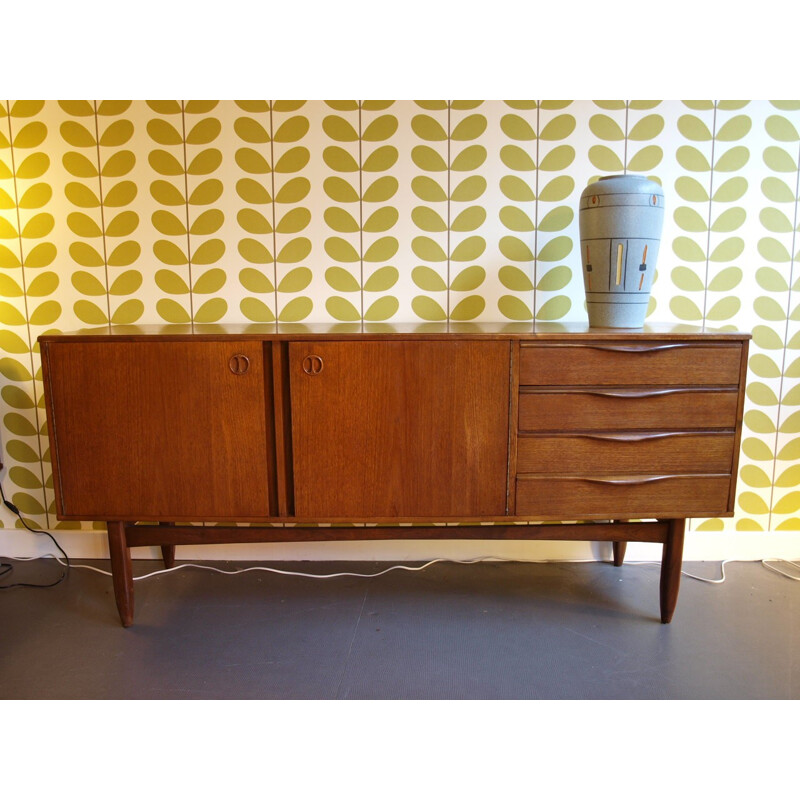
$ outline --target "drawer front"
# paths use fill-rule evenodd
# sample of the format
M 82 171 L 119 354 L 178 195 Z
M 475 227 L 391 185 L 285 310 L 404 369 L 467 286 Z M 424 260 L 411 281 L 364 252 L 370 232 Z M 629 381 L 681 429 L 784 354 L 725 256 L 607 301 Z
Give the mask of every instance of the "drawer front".
M 729 516 L 728 503 L 731 475 L 686 475 L 682 476 L 607 476 L 594 478 L 521 476 L 517 478 L 516 515 L 564 519 L 597 518 L 645 518 L 662 516 Z
M 664 344 L 653 343 L 635 345 L 619 344 L 544 344 L 522 345 L 520 349 L 520 385 L 640 385 L 655 384 L 678 385 L 682 384 L 725 385 L 738 384 L 741 364 L 741 343 L 711 344 L 694 344 L 684 343 Z
M 676 433 L 604 434 L 521 436 L 518 441 L 517 473 L 550 474 L 586 473 L 587 468 L 601 472 L 619 474 L 657 471 L 664 474 L 681 473 L 731 473 L 735 438 L 733 434 Z
M 660 430 L 735 429 L 737 420 L 738 396 L 737 390 L 679 390 L 675 389 L 621 390 L 600 388 L 596 390 L 578 390 L 559 392 L 520 392 L 518 418 L 520 431 L 541 431 Z

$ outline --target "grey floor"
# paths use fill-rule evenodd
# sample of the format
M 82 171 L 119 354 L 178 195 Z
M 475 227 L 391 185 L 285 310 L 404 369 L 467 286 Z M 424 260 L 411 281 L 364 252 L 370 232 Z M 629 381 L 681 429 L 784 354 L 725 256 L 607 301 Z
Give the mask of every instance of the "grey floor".
M 664 626 L 658 621 L 658 567 L 627 564 L 618 569 L 607 563 L 524 563 L 436 564 L 420 572 L 395 571 L 378 578 L 319 580 L 257 572 L 232 577 L 187 568 L 135 583 L 135 626 L 124 630 L 117 617 L 110 578 L 84 570 L 72 570 L 66 582 L 50 590 L 22 589 L 0 592 L 0 699 L 800 699 L 800 584 L 771 572 L 756 561 L 726 564 L 727 580 L 715 586 L 684 577 L 673 623 Z M 320 573 L 344 571 L 376 572 L 388 565 L 372 563 L 277 563 L 273 567 Z M 48 580 L 59 568 L 51 561 L 15 564 L 12 580 Z M 719 563 L 687 563 L 684 570 L 709 577 L 719 576 Z M 159 568 L 159 562 L 135 561 L 136 575 Z M 215 563 L 223 569 L 241 569 L 250 563 Z M 106 562 L 84 562 L 108 569 Z

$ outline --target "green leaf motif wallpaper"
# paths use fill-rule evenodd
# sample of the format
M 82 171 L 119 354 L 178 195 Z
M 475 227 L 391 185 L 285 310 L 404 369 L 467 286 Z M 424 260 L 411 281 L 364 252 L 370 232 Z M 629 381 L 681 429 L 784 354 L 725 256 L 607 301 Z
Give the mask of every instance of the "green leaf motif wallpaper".
M 5 494 L 37 525 L 52 529 L 102 527 L 95 523 L 58 523 L 55 514 L 37 335 L 98 325 L 210 322 L 586 321 L 576 215 L 580 193 L 590 180 L 624 171 L 647 175 L 664 186 L 667 211 L 648 320 L 698 324 L 753 332 L 735 518 L 691 521 L 693 530 L 800 531 L 800 334 L 798 208 L 800 197 L 800 101 L 123 101 L 72 101 L 0 101 L 0 428 Z M 3 526 L 20 525 L 3 509 Z

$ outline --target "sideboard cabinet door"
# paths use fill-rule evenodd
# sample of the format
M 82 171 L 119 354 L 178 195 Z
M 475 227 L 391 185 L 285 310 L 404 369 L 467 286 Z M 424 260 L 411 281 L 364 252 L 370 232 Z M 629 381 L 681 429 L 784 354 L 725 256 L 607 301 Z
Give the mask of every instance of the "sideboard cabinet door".
M 296 515 L 301 518 L 384 518 L 501 516 L 506 513 L 509 400 L 510 343 L 506 341 L 403 341 L 391 342 L 296 342 L 289 345 L 292 440 Z
M 267 442 L 263 345 L 259 342 L 104 341 L 49 343 L 43 353 L 50 391 L 48 409 L 56 447 L 52 456 L 60 515 L 77 519 L 125 519 L 176 520 L 209 520 L 268 516 Z

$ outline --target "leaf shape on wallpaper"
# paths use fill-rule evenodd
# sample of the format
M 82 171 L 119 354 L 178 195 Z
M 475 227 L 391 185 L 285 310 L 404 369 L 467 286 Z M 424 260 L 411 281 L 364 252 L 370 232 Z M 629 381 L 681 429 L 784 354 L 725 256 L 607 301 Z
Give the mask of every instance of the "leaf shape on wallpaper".
M 244 171 L 250 174 L 263 175 L 268 175 L 271 171 L 271 167 L 263 154 L 251 148 L 238 148 L 235 153 L 234 159 L 237 165 Z
M 718 141 L 736 141 L 744 137 L 750 130 L 752 126 L 752 122 L 749 116 L 745 115 L 738 115 L 726 121 L 717 131 L 714 138 Z
M 693 321 L 702 319 L 702 313 L 695 303 L 687 297 L 674 297 L 670 300 L 669 307 L 673 314 L 679 319 L 686 321 Z
M 504 196 L 513 201 L 520 203 L 531 202 L 535 200 L 535 196 L 529 184 L 517 176 L 503 176 L 500 180 L 500 189 Z
M 535 230 L 534 223 L 530 218 L 523 210 L 516 206 L 505 206 L 500 209 L 498 216 L 501 222 L 507 229 L 519 232 L 531 232 Z
M 85 267 L 99 267 L 104 266 L 105 262 L 103 257 L 97 249 L 85 242 L 74 242 L 69 247 L 69 254 L 75 262 Z
M 82 323 L 89 325 L 106 325 L 109 321 L 106 312 L 96 304 L 87 300 L 79 300 L 74 305 L 73 309 L 75 314 Z
M 205 302 L 195 311 L 193 321 L 196 323 L 212 323 L 217 322 L 227 313 L 228 305 L 225 299 L 217 297 L 210 299 Z
M 93 238 L 102 236 L 102 231 L 96 221 L 85 214 L 78 212 L 74 212 L 67 215 L 67 225 L 72 232 L 80 236 L 87 238 Z
M 558 236 L 547 242 L 538 254 L 538 260 L 548 262 L 560 261 L 566 258 L 572 252 L 573 244 L 572 238 L 568 236 Z
M 711 226 L 712 231 L 720 233 L 731 232 L 739 228 L 746 220 L 746 212 L 743 208 L 735 207 L 726 210 L 721 214 L 717 218 Z
M 293 173 L 302 170 L 308 163 L 310 159 L 310 151 L 305 147 L 301 146 L 297 146 L 286 151 L 279 159 L 275 166 L 275 172 L 280 174 Z M 327 155 L 329 150 L 336 150 L 346 154 L 341 148 L 326 148 L 322 155 L 328 164 Z
M 38 434 L 36 428 L 28 418 L 20 414 L 14 412 L 6 414 L 3 418 L 3 423 L 6 429 L 16 436 L 34 436 Z
M 572 305 L 570 298 L 564 295 L 558 295 L 548 300 L 540 307 L 535 316 L 536 319 L 546 321 L 562 319 L 569 313 Z
M 327 136 L 335 141 L 344 142 L 353 142 L 358 141 L 359 135 L 351 123 L 342 117 L 335 115 L 325 116 L 322 123 L 323 129 Z
M 208 144 L 215 140 L 221 131 L 221 124 L 220 120 L 214 117 L 209 117 L 200 121 L 190 129 L 186 137 L 187 144 L 192 145 L 203 145 Z
M 778 399 L 774 391 L 768 385 L 758 382 L 752 382 L 748 384 L 746 391 L 747 396 L 754 404 L 762 406 L 774 406 L 778 405 Z
M 354 233 L 360 231 L 360 227 L 358 221 L 346 210 L 339 207 L 329 207 L 324 213 L 324 219 L 329 228 L 342 233 Z
M 212 174 L 222 165 L 222 154 L 217 148 L 209 148 L 201 152 L 191 160 L 187 168 L 187 173 L 195 176 Z
M 149 121 L 146 126 L 147 132 L 151 139 L 157 143 L 165 146 L 180 145 L 184 144 L 182 134 L 167 120 L 156 118 Z
M 192 192 L 187 202 L 192 205 L 208 205 L 217 201 L 222 194 L 223 190 L 223 185 L 221 181 L 217 179 L 209 179 L 200 183 Z
M 625 135 L 619 124 L 609 116 L 601 114 L 591 116 L 589 123 L 589 127 L 592 133 L 600 139 L 606 141 L 624 141 Z
M 690 232 L 700 232 L 705 233 L 708 229 L 707 221 L 694 209 L 689 207 L 681 206 L 674 211 L 673 217 L 676 223 L 683 231 Z
M 101 170 L 102 177 L 120 177 L 128 174 L 134 168 L 136 161 L 136 157 L 130 150 L 123 150 L 115 153 L 106 161 Z
M 251 268 L 244 268 L 239 273 L 239 281 L 246 290 L 257 293 L 268 293 L 274 290 L 272 282 L 264 272 Z M 296 271 L 292 270 L 289 274 Z
M 284 204 L 301 202 L 308 194 L 311 186 L 307 178 L 301 177 L 295 177 L 286 182 L 278 191 L 276 198 L 276 202 Z M 326 179 L 332 181 L 342 179 L 334 178 Z M 264 189 L 264 194 L 269 198 L 269 194 Z M 249 202 L 257 202 L 254 200 L 249 200 Z M 244 195 L 242 199 L 247 199 Z M 268 200 L 264 200 L 263 202 L 268 202 Z
M 128 267 L 137 259 L 142 251 L 142 249 L 138 242 L 124 242 L 113 249 L 108 259 L 108 267 Z
M 174 185 L 166 181 L 158 180 L 151 183 L 150 188 L 151 195 L 160 205 L 175 206 L 184 205 L 186 200 L 180 190 Z
M 101 116 L 116 116 L 123 113 L 129 109 L 133 102 L 129 100 L 102 100 L 97 107 L 97 114 Z
M 755 515 L 768 513 L 769 509 L 763 498 L 758 494 L 751 492 L 742 492 L 738 498 L 738 504 L 746 513 Z
M 396 163 L 398 156 L 398 152 L 396 148 L 389 145 L 379 147 L 367 157 L 362 166 L 363 171 L 368 172 L 382 172 L 388 170 Z
M 462 270 L 451 282 L 450 289 L 457 292 L 474 291 L 485 281 L 486 273 L 482 267 L 475 265 Z
M 398 188 L 398 182 L 396 178 L 392 176 L 382 176 L 370 184 L 363 193 L 363 200 L 366 202 L 386 202 L 394 196 Z
M 203 273 L 194 283 L 192 291 L 198 294 L 213 294 L 223 288 L 227 280 L 227 276 L 224 270 L 220 268 L 213 268 Z
M 779 429 L 779 433 L 786 433 L 795 434 L 800 433 L 800 411 L 794 412 L 781 423 Z
M 546 271 L 537 284 L 536 288 L 540 291 L 557 291 L 562 289 L 567 286 L 572 278 L 572 270 L 564 265 L 562 265 Z
M 479 107 L 483 104 L 484 100 L 454 100 L 449 102 L 449 107 L 453 110 L 471 110 Z
M 106 293 L 106 287 L 97 277 L 90 273 L 82 271 L 75 271 L 71 277 L 71 282 L 75 289 L 79 291 L 82 295 L 91 296 L 104 296 Z
M 360 313 L 352 303 L 344 298 L 334 296 L 327 299 L 325 305 L 327 312 L 335 319 L 341 321 L 356 321 L 361 319 Z
M 797 461 L 800 457 L 800 439 L 796 438 L 793 438 L 781 449 L 777 456 L 777 460 L 788 461 Z
M 471 236 L 460 242 L 453 250 L 450 257 L 451 261 L 460 262 L 472 261 L 480 257 L 484 252 L 486 248 L 486 242 L 481 236 Z
M 549 121 L 540 133 L 539 138 L 545 141 L 555 141 L 565 139 L 571 135 L 576 127 L 576 120 L 571 114 L 561 114 Z
M 707 256 L 698 243 L 687 237 L 679 236 L 674 239 L 672 244 L 675 255 L 682 260 L 690 262 L 704 262 Z
M 800 385 L 794 385 L 789 391 L 782 395 L 781 400 L 781 406 L 793 406 L 800 405 Z
M 536 134 L 532 126 L 523 116 L 516 114 L 506 114 L 501 118 L 500 125 L 502 132 L 509 138 L 516 141 L 522 141 L 529 142 L 536 139 Z
M 220 102 L 216 100 L 190 100 L 185 102 L 184 110 L 186 114 L 206 114 L 215 109 Z
M 64 192 L 67 200 L 74 205 L 83 208 L 96 208 L 101 205 L 100 200 L 96 193 L 90 188 L 84 184 L 76 182 L 70 182 L 65 185 Z
M 49 234 L 53 229 L 55 224 L 53 216 L 48 213 L 39 213 L 32 217 L 24 226 L 21 233 L 22 238 L 33 239 L 43 238 Z
M 0 238 L 7 239 L 16 239 L 18 235 L 17 231 L 6 218 L 0 217 Z
M 779 141 L 793 143 L 800 140 L 800 136 L 797 129 L 786 116 L 770 115 L 765 122 L 765 129 L 772 139 Z
M 84 125 L 72 120 L 63 122 L 60 128 L 60 133 L 65 142 L 73 147 L 95 147 L 97 144 L 94 134 Z M 39 138 L 37 144 L 44 140 L 44 136 L 39 137 L 38 129 L 33 139 Z M 20 137 L 16 137 L 14 141 L 15 148 L 20 146 L 17 140 Z M 35 123 L 45 129 L 43 130 L 46 137 L 46 127 L 39 123 Z
M 517 171 L 533 171 L 536 167 L 534 160 L 529 153 L 520 147 L 515 145 L 504 145 L 500 151 L 500 158 L 504 165 L 510 169 Z
M 484 311 L 486 303 L 484 298 L 479 295 L 473 295 L 463 299 L 459 302 L 451 309 L 450 318 L 459 321 L 465 321 L 475 319 Z
M 770 170 L 778 172 L 793 173 L 797 170 L 797 165 L 796 158 L 788 153 L 782 147 L 770 146 L 765 148 L 762 155 L 764 163 Z
M 533 315 L 529 306 L 518 297 L 507 295 L 499 297 L 497 304 L 498 309 L 505 318 L 517 321 L 527 321 L 533 319 Z
M 326 100 L 325 103 L 328 107 L 338 111 L 354 111 L 358 110 L 359 106 L 358 102 L 354 100 Z
M 743 276 L 742 270 L 738 267 L 730 267 L 724 269 L 715 276 L 711 281 L 708 287 L 710 291 L 720 292 L 725 291 L 730 291 L 739 285 Z
M 619 100 L 595 100 L 594 103 L 597 107 L 608 110 L 621 110 L 626 108 L 626 104 L 625 101 Z
M 115 121 L 109 125 L 101 135 L 99 142 L 100 146 L 115 147 L 120 147 L 127 143 L 133 135 L 134 131 L 134 127 L 131 121 L 126 119 L 121 119 Z
M 760 349 L 767 350 L 782 350 L 784 347 L 783 339 L 770 327 L 761 325 L 753 326 L 752 333 L 754 342 Z
M 574 218 L 574 210 L 569 206 L 560 206 L 549 211 L 540 221 L 538 226 L 538 230 L 544 232 L 555 232 L 563 230 L 571 224 Z
M 324 179 L 323 186 L 325 192 L 333 201 L 341 203 L 349 203 L 356 202 L 360 199 L 358 193 L 352 185 L 344 179 L 335 176 Z
M 27 354 L 31 351 L 28 343 L 12 331 L 4 330 L 0 330 L 0 348 L 8 353 L 19 354 Z
M 310 253 L 312 249 L 311 241 L 305 237 L 298 237 L 291 240 L 281 248 L 276 259 L 280 263 L 287 264 L 296 263 L 306 258 Z
M 21 209 L 37 209 L 43 207 L 52 198 L 52 189 L 49 184 L 43 183 L 38 183 L 31 186 L 24 192 L 19 200 L 18 207 Z
M 156 304 L 156 310 L 160 317 L 169 323 L 178 324 L 192 322 L 188 310 L 181 305 L 176 301 L 169 298 L 162 298 Z
M 187 231 L 183 220 L 173 213 L 163 210 L 156 210 L 151 217 L 152 224 L 162 235 L 173 236 L 185 235 Z
M 656 168 L 661 162 L 663 155 L 663 150 L 658 146 L 652 145 L 643 148 L 634 155 L 629 161 L 627 166 L 628 170 L 639 172 L 647 172 Z
M 399 248 L 398 240 L 394 237 L 387 236 L 379 238 L 369 246 L 363 256 L 363 260 L 370 263 L 385 262 L 392 258 L 397 252 Z
M 11 117 L 19 119 L 34 116 L 40 112 L 44 107 L 45 101 L 41 100 L 16 100 L 11 106 L 10 113 Z M 5 116 L 5 108 L 3 108 L 1 116 Z M 94 113 L 90 104 L 90 113 Z
M 270 136 L 267 130 L 256 120 L 250 117 L 239 117 L 234 122 L 234 130 L 237 136 L 244 141 L 251 144 L 261 144 L 270 142 Z
M 706 124 L 698 117 L 691 115 L 682 115 L 678 120 L 678 131 L 687 139 L 698 142 L 711 141 L 712 135 L 710 130 Z
M 487 120 L 482 114 L 472 114 L 467 116 L 456 124 L 451 133 L 449 138 L 453 141 L 471 141 L 479 137 L 486 131 L 487 125 Z
M 381 321 L 389 319 L 396 314 L 399 307 L 399 302 L 396 297 L 386 296 L 378 299 L 370 305 L 364 314 L 364 319 L 370 321 Z
M 293 299 L 282 308 L 277 319 L 284 322 L 298 322 L 308 317 L 313 309 L 313 301 L 307 297 L 299 297 Z
M 338 172 L 356 172 L 360 169 L 358 163 L 351 153 L 338 146 L 329 146 L 324 149 L 323 154 L 323 159 L 325 163 L 329 168 Z M 286 170 L 293 172 L 299 169 Z
M 31 149 L 40 145 L 47 137 L 47 126 L 42 122 L 30 122 L 26 125 L 23 125 L 14 137 L 12 143 L 14 147 L 23 150 Z M 61 126 L 63 131 L 64 125 L 74 125 L 79 128 L 84 128 L 76 122 L 66 122 Z M 92 141 L 92 146 L 94 143 L 94 137 L 91 137 Z
M 742 452 L 750 459 L 756 461 L 774 461 L 774 456 L 773 452 L 767 444 L 759 439 L 750 437 L 743 440 L 742 445 Z
M 751 102 L 748 100 L 721 100 L 716 102 L 716 107 L 720 110 L 738 110 L 747 106 Z
M 731 148 L 715 161 L 714 167 L 715 171 L 724 172 L 735 172 L 741 170 L 746 164 L 749 159 L 749 150 L 743 146 L 737 146 Z
M 399 214 L 396 208 L 390 206 L 386 206 L 376 210 L 368 217 L 363 226 L 363 231 L 371 233 L 377 233 L 384 232 L 391 229 L 397 222 L 399 218 Z
M 113 282 L 109 289 L 110 294 L 116 296 L 126 296 L 134 293 L 140 288 L 143 282 L 142 274 L 136 270 L 128 270 L 119 275 Z
M 707 158 L 701 151 L 694 147 L 688 146 L 680 146 L 676 152 L 676 157 L 680 166 L 684 169 L 694 172 L 707 172 L 711 170 L 711 166 Z
M 721 262 L 730 261 L 739 257 L 744 250 L 744 240 L 739 237 L 730 237 L 717 245 L 710 255 L 710 260 L 714 262 Z
M 106 207 L 114 208 L 128 205 L 134 200 L 138 192 L 136 184 L 131 181 L 124 180 L 111 187 L 104 197 L 103 204 Z
M 10 298 L 17 297 L 21 297 L 24 293 L 22 288 L 19 283 L 10 276 L 0 273 L 0 297 Z
M 784 212 L 779 209 L 773 207 L 763 208 L 759 215 L 759 219 L 762 225 L 773 233 L 793 233 L 793 224 Z
M 418 266 L 412 270 L 411 276 L 414 284 L 424 291 L 435 292 L 446 290 L 447 286 L 442 276 L 430 267 Z
M 326 282 L 335 290 L 341 292 L 355 292 L 360 291 L 361 287 L 359 282 L 353 274 L 347 270 L 341 267 L 332 267 L 326 270 L 325 275 Z
M 190 234 L 200 236 L 207 236 L 216 233 L 222 226 L 224 222 L 224 216 L 223 211 L 216 209 L 209 209 L 203 212 L 195 219 L 190 228 Z M 259 212 L 253 212 L 255 215 Z
M 796 358 L 784 369 L 783 373 L 784 377 L 789 378 L 796 378 L 800 377 L 800 358 Z
M 21 266 L 18 255 L 12 252 L 9 248 L 4 245 L 0 245 L 0 268 L 7 269 L 15 269 Z M 13 233 L 13 238 L 16 238 L 16 230 Z M 8 227 L 11 228 L 10 224 Z
M 14 460 L 25 463 L 35 463 L 40 461 L 39 454 L 28 444 L 19 440 L 10 440 L 7 444 L 7 450 Z
M 771 237 L 764 237 L 758 241 L 757 249 L 760 255 L 767 260 L 774 263 L 784 263 L 789 262 L 793 259 L 790 254 L 782 242 Z
M 135 299 L 129 299 L 121 304 L 113 313 L 111 317 L 111 323 L 117 325 L 127 325 L 136 323 L 142 316 L 144 312 L 144 305 L 141 300 Z
M 561 145 L 554 148 L 541 159 L 539 166 L 540 170 L 547 171 L 562 171 L 572 164 L 575 157 L 575 149 L 569 145 Z M 614 157 L 619 163 L 618 169 L 622 169 L 622 165 L 618 158 L 614 154 Z M 608 150 L 608 148 L 597 146 L 602 150 Z
M 306 267 L 298 267 L 289 271 L 281 280 L 278 286 L 278 291 L 284 293 L 296 293 L 304 290 L 311 282 L 313 276 L 311 270 Z
M 450 199 L 455 202 L 470 202 L 476 200 L 482 195 L 486 188 L 486 179 L 479 174 L 474 176 L 470 176 L 457 183 L 451 192 Z
M 774 514 L 788 514 L 795 513 L 800 507 L 800 492 L 795 491 L 789 493 L 783 497 L 774 505 L 772 510 Z
M 754 433 L 771 434 L 776 433 L 776 426 L 774 420 L 761 411 L 753 409 L 745 413 L 744 417 L 744 421 L 747 428 Z
M 634 141 L 648 141 L 657 137 L 664 130 L 664 118 L 657 114 L 650 114 L 640 119 L 628 133 L 628 139 Z
M 433 262 L 442 262 L 447 260 L 447 255 L 439 244 L 439 243 L 429 237 L 423 236 L 418 236 L 413 239 L 411 244 L 412 250 L 417 257 L 424 261 Z
M 238 252 L 244 259 L 250 263 L 259 264 L 270 264 L 273 260 L 272 255 L 265 245 L 254 239 L 250 238 L 246 238 L 239 241 L 238 248 Z
M 603 145 L 595 145 L 589 149 L 589 159 L 593 166 L 600 170 L 608 172 L 623 172 L 624 166 L 618 155 L 611 149 Z
M 748 185 L 746 179 L 740 176 L 729 179 L 721 184 L 714 193 L 713 200 L 717 202 L 733 202 L 740 199 L 746 191 Z
M 105 232 L 107 237 L 118 237 L 127 236 L 134 232 L 138 226 L 139 220 L 138 215 L 132 211 L 123 211 L 116 215 L 107 223 Z
M 350 242 L 340 237 L 330 237 L 325 240 L 324 248 L 329 257 L 341 263 L 352 263 L 360 261 L 360 256 L 358 252 Z
M 275 134 L 275 141 L 281 143 L 292 143 L 300 140 L 308 133 L 310 126 L 309 120 L 303 116 L 297 115 L 289 118 L 281 124 Z
M 763 193 L 768 200 L 779 203 L 794 203 L 796 199 L 794 193 L 784 181 L 774 177 L 767 177 L 762 181 L 761 188 Z
M 165 269 L 158 269 L 155 274 L 155 281 L 158 287 L 163 291 L 167 293 L 176 295 L 189 293 L 189 287 L 184 278 L 174 271 Z
M 277 227 L 277 232 L 283 234 L 293 234 L 298 233 L 306 228 L 311 223 L 311 213 L 308 209 L 301 207 L 297 207 L 287 212 L 279 221 Z M 269 232 L 265 230 L 260 232 Z
M 460 172 L 477 170 L 485 162 L 487 155 L 486 148 L 480 145 L 470 145 L 460 152 L 451 162 L 451 170 Z
M 486 212 L 484 208 L 480 206 L 471 206 L 460 212 L 451 223 L 451 230 L 458 232 L 467 232 L 476 230 L 486 221 Z
M 435 119 L 428 115 L 415 115 L 411 121 L 411 128 L 415 135 L 426 141 L 444 141 L 448 139 L 447 133 L 440 123 Z
M 387 291 L 394 286 L 399 278 L 399 272 L 394 266 L 386 266 L 378 269 L 373 272 L 366 281 L 364 285 L 364 290 L 370 292 L 383 292 Z
M 732 297 L 728 296 L 719 300 L 707 311 L 706 318 L 712 321 L 722 321 L 732 318 L 741 309 L 741 300 L 737 297 Z
M 694 178 L 683 176 L 676 179 L 675 184 L 675 188 L 678 194 L 684 201 L 691 202 L 707 202 L 709 198 L 708 190 Z
M 187 256 L 181 248 L 173 242 L 165 240 L 157 240 L 153 246 L 153 252 L 160 262 L 170 265 L 177 266 L 181 266 L 189 263 Z
M 534 255 L 528 246 L 522 239 L 512 236 L 503 236 L 497 244 L 502 255 L 509 260 L 522 262 L 534 260 Z
M 50 157 L 45 153 L 37 152 L 29 155 L 22 159 L 17 168 L 16 173 L 16 177 L 20 179 L 37 179 L 46 173 L 50 165 Z M 66 167 L 68 159 L 72 162 L 74 156 L 77 159 L 83 159 L 82 169 L 86 170 L 86 163 L 91 168 L 91 172 L 87 175 L 72 174 L 83 177 L 96 177 L 97 173 L 97 169 L 91 161 L 81 154 L 73 153 L 67 153 L 63 158 L 63 162 Z
M 564 175 L 557 177 L 545 184 L 544 188 L 540 189 L 539 200 L 546 202 L 559 202 L 567 198 L 572 192 L 575 186 L 574 179 L 569 176 Z
M 15 359 L 9 358 L 2 358 L 0 361 L 0 373 L 9 380 L 16 382 L 31 381 L 33 377 L 28 369 L 21 363 Z
M 398 121 L 396 117 L 388 115 L 382 115 L 371 121 L 363 132 L 361 137 L 363 141 L 373 142 L 384 141 L 394 135 L 398 128 Z
M 34 402 L 27 392 L 19 387 L 11 385 L 4 385 L 0 391 L 2 398 L 9 407 L 21 410 L 34 409 Z
M 535 110 L 539 105 L 537 101 L 529 100 L 505 100 L 504 103 L 510 108 L 518 110 Z M 560 108 L 564 106 L 556 104 L 560 101 L 542 101 L 541 108 Z M 567 106 L 572 101 L 566 101 Z

